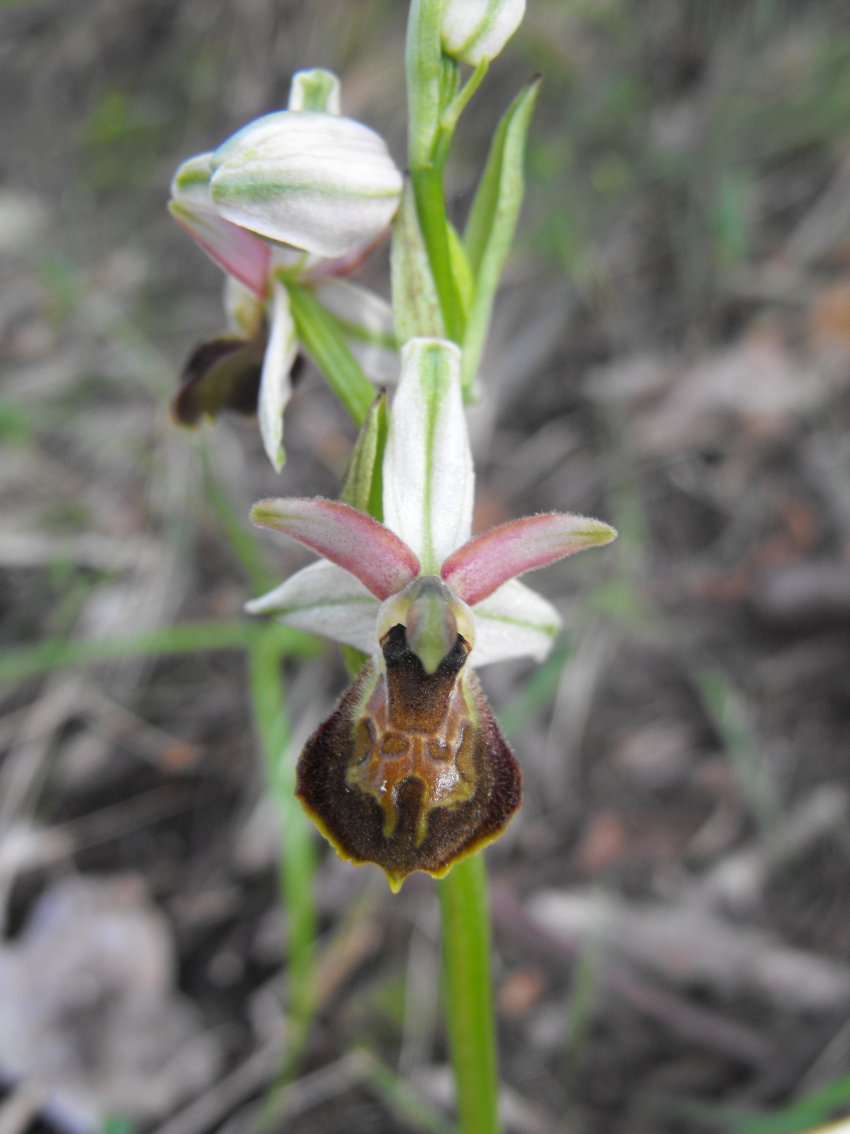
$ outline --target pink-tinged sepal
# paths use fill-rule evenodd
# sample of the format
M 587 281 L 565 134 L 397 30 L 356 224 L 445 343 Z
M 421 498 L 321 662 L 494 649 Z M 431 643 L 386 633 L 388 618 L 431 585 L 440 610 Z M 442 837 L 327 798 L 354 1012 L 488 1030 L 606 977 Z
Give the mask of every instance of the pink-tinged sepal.
M 461 635 L 432 675 L 427 673 L 407 642 L 404 625 L 397 625 L 382 638 L 383 668 L 369 661 L 332 715 L 308 741 L 297 767 L 297 796 L 341 857 L 357 864 L 374 863 L 382 868 L 395 892 L 411 872 L 420 870 L 441 878 L 455 862 L 497 839 L 521 803 L 521 771 L 495 720 L 475 676 L 464 668 L 469 648 Z
M 245 285 L 259 299 L 265 298 L 267 294 L 271 255 L 271 246 L 256 235 L 226 220 L 210 210 L 193 207 L 174 198 L 168 205 L 172 217 L 195 241 L 209 257 L 229 274 Z
M 298 541 L 355 576 L 377 598 L 385 600 L 403 588 L 418 575 L 420 567 L 418 558 L 402 540 L 385 526 L 364 513 L 342 502 L 316 498 L 279 498 L 260 501 L 253 507 L 251 515 L 255 524 L 273 529 Z
M 610 542 L 618 534 L 612 527 L 598 520 L 570 514 L 550 513 L 514 520 L 494 528 L 471 540 L 452 553 L 442 564 L 441 576 L 457 597 L 471 605 L 481 602 L 504 583 L 526 572 L 546 566 L 573 553 Z

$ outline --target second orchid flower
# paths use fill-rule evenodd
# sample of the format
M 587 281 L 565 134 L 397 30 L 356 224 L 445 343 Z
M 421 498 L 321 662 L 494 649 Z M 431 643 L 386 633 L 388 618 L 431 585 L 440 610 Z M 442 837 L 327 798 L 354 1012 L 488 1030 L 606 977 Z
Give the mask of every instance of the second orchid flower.
M 191 425 L 226 408 L 257 413 L 265 450 L 276 468 L 283 466 L 283 412 L 291 392 L 291 371 L 301 344 L 290 298 L 293 287 L 312 291 L 324 311 L 341 326 L 355 352 L 363 343 L 393 351 L 392 322 L 389 306 L 377 296 L 340 279 L 354 272 L 387 232 L 401 197 L 402 179 L 382 139 L 363 124 L 339 115 L 339 83 L 329 72 L 313 71 L 295 75 L 288 108 L 249 123 L 214 151 L 187 159 L 174 174 L 170 207 L 171 215 L 227 274 L 226 302 L 230 332 L 200 346 L 189 359 L 173 408 L 178 422 Z

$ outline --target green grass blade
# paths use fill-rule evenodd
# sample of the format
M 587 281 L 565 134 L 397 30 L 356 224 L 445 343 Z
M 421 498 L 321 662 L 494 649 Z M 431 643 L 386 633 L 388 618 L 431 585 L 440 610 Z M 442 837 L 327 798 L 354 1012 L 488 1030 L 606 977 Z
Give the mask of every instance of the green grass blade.
M 190 623 L 154 630 L 126 638 L 119 637 L 101 640 L 69 640 L 65 637 L 49 639 L 27 646 L 7 648 L 0 659 L 0 681 L 15 681 L 63 669 L 128 658 L 188 654 L 207 651 L 242 649 L 248 648 L 260 629 L 248 621 L 210 623 L 202 622 Z M 306 657 L 315 656 L 319 649 L 313 636 L 275 624 L 273 629 L 278 649 L 284 654 Z
M 311 827 L 295 795 L 295 768 L 288 759 L 290 732 L 280 669 L 281 654 L 273 634 L 263 634 L 256 639 L 249 653 L 249 678 L 254 716 L 270 789 L 280 820 L 281 849 L 280 880 L 288 927 L 288 974 L 291 1040 L 285 1068 L 289 1074 L 293 1071 L 303 1048 L 312 1018 L 316 992 L 315 969 L 316 914 L 313 893 L 315 853 Z
M 508 740 L 514 743 L 521 734 L 526 725 L 534 716 L 552 703 L 562 677 L 563 669 L 573 652 L 568 646 L 556 650 L 530 674 L 527 680 L 521 685 L 519 693 L 507 707 L 499 713 L 499 723 L 502 731 Z
M 407 1124 L 428 1134 L 457 1134 L 456 1128 L 431 1109 L 422 1098 L 389 1067 L 370 1052 L 364 1050 L 360 1053 L 367 1062 L 367 1081 L 372 1087 L 387 1103 L 396 1115 Z
M 270 590 L 280 582 L 279 578 L 268 566 L 261 546 L 249 527 L 247 516 L 241 518 L 228 497 L 216 472 L 214 458 L 204 443 L 200 448 L 205 494 L 216 515 L 221 529 L 253 592 L 258 594 Z

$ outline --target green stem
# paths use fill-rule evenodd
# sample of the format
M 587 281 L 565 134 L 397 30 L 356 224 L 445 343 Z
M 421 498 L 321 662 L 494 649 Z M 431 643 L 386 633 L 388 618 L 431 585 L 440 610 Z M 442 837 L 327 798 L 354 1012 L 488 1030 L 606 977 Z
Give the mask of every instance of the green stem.
M 288 759 L 290 732 L 281 683 L 281 651 L 271 635 L 263 635 L 257 639 L 249 654 L 249 675 L 254 714 L 272 795 L 278 810 L 282 848 L 280 871 L 281 890 L 288 927 L 288 975 L 291 1039 L 284 1075 L 293 1073 L 304 1045 L 314 1010 L 316 988 L 315 963 L 316 914 L 313 893 L 315 869 L 315 850 L 310 826 L 296 798 L 294 769 Z
M 497 1061 L 490 966 L 490 940 L 486 872 L 483 855 L 479 853 L 459 862 L 438 885 L 442 918 L 445 1009 L 457 1089 L 461 1134 L 499 1134 Z
M 485 57 L 478 64 L 466 84 L 455 93 L 442 113 L 434 149 L 434 163 L 437 168 L 443 170 L 458 121 L 465 108 L 485 77 L 489 68 L 489 60 Z
M 442 181 L 442 170 L 432 166 L 421 168 L 413 168 L 410 172 L 418 218 L 448 339 L 459 343 L 462 338 L 462 306 L 457 292 L 452 265 L 448 233 L 448 220 L 446 212 Z

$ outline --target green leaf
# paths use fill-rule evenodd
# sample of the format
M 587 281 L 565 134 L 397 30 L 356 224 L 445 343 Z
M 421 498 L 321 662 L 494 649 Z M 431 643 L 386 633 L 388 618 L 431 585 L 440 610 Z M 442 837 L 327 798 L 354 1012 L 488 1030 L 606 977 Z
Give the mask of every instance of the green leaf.
M 356 441 L 349 466 L 340 493 L 341 500 L 379 520 L 383 521 L 383 462 L 389 423 L 388 400 L 383 392 L 372 404 Z M 342 643 L 341 648 L 347 670 L 353 677 L 360 671 L 367 660 L 368 655 L 352 646 Z
M 399 345 L 416 336 L 445 338 L 445 327 L 428 257 L 420 227 L 411 183 L 406 181 L 399 210 L 394 221 L 391 251 L 392 305 L 397 338 Z
M 474 199 L 464 236 L 464 246 L 474 281 L 474 297 L 463 340 L 463 386 L 465 398 L 469 399 L 485 341 L 499 280 L 512 243 L 524 190 L 524 160 L 526 140 L 539 87 L 540 79 L 535 79 L 511 104 L 501 120 L 492 141 L 486 165 Z
M 457 297 L 461 305 L 463 325 L 465 325 L 469 309 L 471 305 L 474 293 L 474 282 L 470 264 L 460 237 L 453 225 L 449 222 L 447 229 L 450 259 Z
M 388 429 L 389 418 L 386 393 L 382 393 L 373 401 L 355 444 L 351 460 L 339 496 L 340 500 L 380 521 L 384 520 L 382 502 L 383 484 L 382 469 Z
M 362 425 L 377 393 L 359 365 L 346 342 L 337 321 L 318 301 L 312 291 L 293 282 L 282 278 L 289 294 L 292 314 L 296 324 L 297 336 L 303 347 L 320 370 L 356 424 Z

